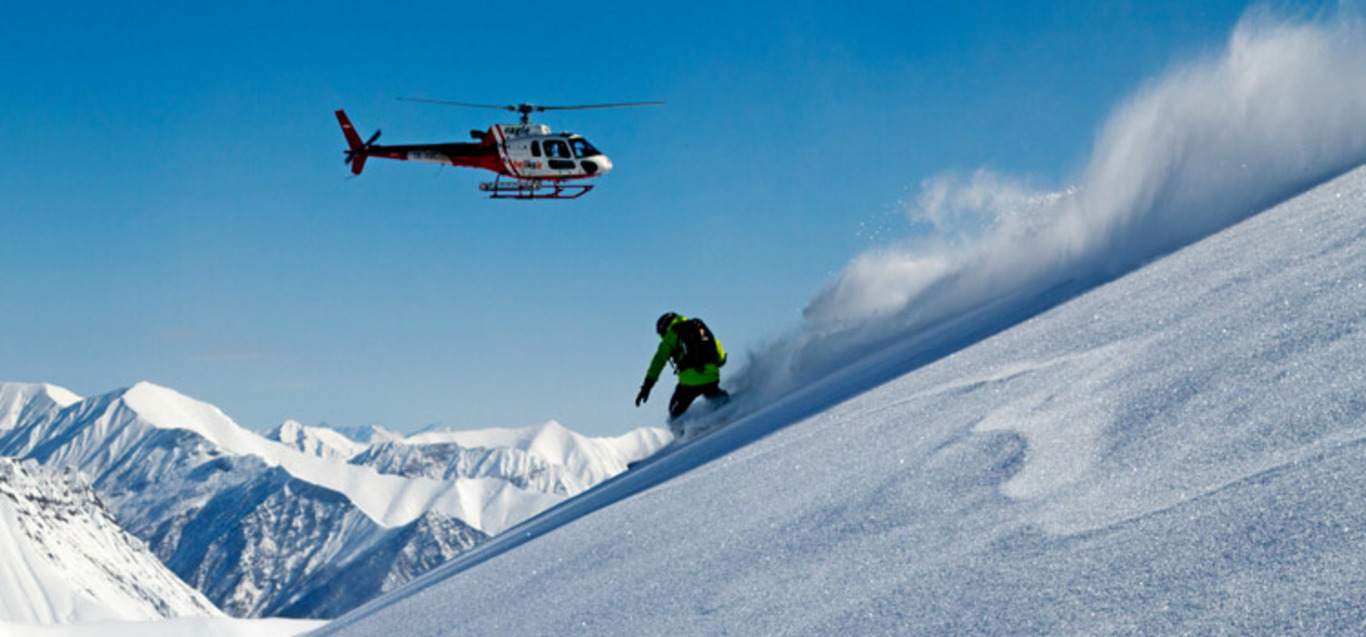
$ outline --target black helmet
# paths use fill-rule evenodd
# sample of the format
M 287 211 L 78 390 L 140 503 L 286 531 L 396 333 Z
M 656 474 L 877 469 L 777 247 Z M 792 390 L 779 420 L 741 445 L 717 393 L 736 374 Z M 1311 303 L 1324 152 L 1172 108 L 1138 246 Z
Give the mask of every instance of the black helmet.
M 679 315 L 673 312 L 666 312 L 657 319 L 656 328 L 657 334 L 662 337 L 669 326 Z

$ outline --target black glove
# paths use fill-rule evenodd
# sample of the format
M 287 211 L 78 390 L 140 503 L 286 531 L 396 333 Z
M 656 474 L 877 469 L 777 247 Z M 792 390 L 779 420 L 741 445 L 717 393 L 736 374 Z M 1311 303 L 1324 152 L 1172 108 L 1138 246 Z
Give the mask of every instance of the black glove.
M 637 407 L 643 404 L 648 400 L 653 384 L 652 382 L 646 381 L 641 387 L 636 399 L 635 403 Z

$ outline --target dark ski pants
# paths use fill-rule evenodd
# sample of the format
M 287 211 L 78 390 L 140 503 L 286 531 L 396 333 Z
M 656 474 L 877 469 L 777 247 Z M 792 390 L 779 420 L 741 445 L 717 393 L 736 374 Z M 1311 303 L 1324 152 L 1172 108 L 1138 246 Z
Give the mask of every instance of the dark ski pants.
M 669 404 L 670 421 L 680 417 L 699 396 L 703 396 L 712 402 L 725 401 L 730 395 L 719 387 L 719 382 L 702 385 L 695 385 L 691 386 L 680 384 L 676 387 Z

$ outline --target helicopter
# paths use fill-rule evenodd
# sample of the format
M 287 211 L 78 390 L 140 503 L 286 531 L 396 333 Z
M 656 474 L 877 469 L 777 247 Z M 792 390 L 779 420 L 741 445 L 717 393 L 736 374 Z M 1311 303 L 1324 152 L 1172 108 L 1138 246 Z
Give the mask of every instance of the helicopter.
M 480 182 L 479 189 L 495 199 L 571 199 L 580 197 L 593 189 L 592 185 L 580 181 L 604 175 L 614 167 L 611 160 L 580 135 L 566 132 L 552 133 L 549 126 L 531 123 L 530 116 L 534 113 L 557 110 L 573 110 L 663 105 L 665 102 L 642 102 L 565 106 L 542 106 L 526 103 L 504 106 L 412 98 L 397 98 L 403 101 L 421 102 L 451 106 L 504 110 L 521 114 L 520 124 L 493 124 L 487 131 L 471 130 L 470 137 L 477 141 L 402 145 L 377 145 L 380 129 L 363 142 L 343 108 L 335 112 L 348 145 L 344 160 L 354 175 L 360 175 L 369 157 L 432 163 L 489 170 L 496 174 L 494 182 Z

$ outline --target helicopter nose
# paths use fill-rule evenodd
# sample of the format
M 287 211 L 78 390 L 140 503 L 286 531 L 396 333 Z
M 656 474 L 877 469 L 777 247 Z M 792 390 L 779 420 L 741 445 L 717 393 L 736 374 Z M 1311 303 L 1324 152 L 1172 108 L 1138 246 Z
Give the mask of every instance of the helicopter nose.
M 609 172 L 612 168 L 612 163 L 605 155 L 600 155 L 581 161 L 581 167 L 586 175 L 600 175 Z

